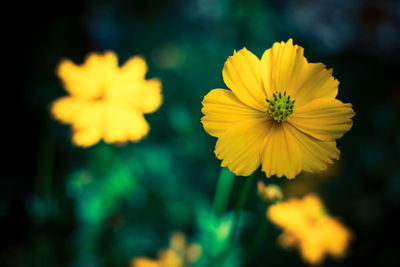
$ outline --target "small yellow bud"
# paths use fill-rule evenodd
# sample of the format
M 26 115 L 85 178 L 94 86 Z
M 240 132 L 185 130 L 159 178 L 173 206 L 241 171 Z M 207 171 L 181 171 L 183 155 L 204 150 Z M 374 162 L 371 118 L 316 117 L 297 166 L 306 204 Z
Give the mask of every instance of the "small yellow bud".
M 283 195 L 281 190 L 279 186 L 274 184 L 265 185 L 263 182 L 259 181 L 257 185 L 258 187 L 258 193 L 262 200 L 266 202 L 269 201 L 274 201 L 281 200 L 283 199 Z

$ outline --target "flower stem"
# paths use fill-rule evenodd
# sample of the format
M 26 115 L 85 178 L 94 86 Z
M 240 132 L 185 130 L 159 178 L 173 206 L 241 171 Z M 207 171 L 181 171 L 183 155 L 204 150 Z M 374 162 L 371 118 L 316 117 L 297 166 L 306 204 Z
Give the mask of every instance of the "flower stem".
M 245 184 L 240 194 L 240 196 L 235 209 L 234 224 L 234 226 L 231 238 L 235 238 L 237 233 L 238 227 L 238 222 L 240 218 L 241 211 L 244 206 L 248 196 L 252 183 L 256 175 L 253 172 L 253 174 L 249 176 L 246 180 Z
M 216 190 L 213 202 L 212 211 L 218 216 L 222 215 L 225 211 L 228 203 L 230 194 L 235 176 L 232 172 L 230 172 L 228 168 L 222 168 L 220 173 Z
M 233 219 L 232 232 L 228 238 L 225 246 L 219 254 L 214 258 L 212 260 L 208 266 L 221 266 L 220 262 L 224 260 L 227 254 L 230 250 L 230 248 L 234 247 L 234 242 L 230 242 L 235 238 L 238 227 L 238 223 L 240 218 L 240 213 L 245 203 L 251 187 L 252 181 L 254 180 L 255 174 L 253 174 L 247 178 L 244 186 L 240 194 L 239 199 L 235 208 L 235 211 Z M 221 173 L 213 203 L 213 210 L 216 212 L 221 212 L 220 215 L 225 211 L 229 197 L 230 192 L 232 188 L 233 181 L 235 176 L 228 170 L 221 169 Z M 229 172 L 229 176 L 225 176 L 227 172 Z M 226 188 L 223 187 L 226 186 Z
M 245 204 L 247 197 L 251 187 L 252 181 L 254 180 L 255 174 L 254 172 L 252 175 L 247 178 L 244 186 L 242 190 L 238 201 L 235 210 L 235 216 L 239 216 L 242 209 Z

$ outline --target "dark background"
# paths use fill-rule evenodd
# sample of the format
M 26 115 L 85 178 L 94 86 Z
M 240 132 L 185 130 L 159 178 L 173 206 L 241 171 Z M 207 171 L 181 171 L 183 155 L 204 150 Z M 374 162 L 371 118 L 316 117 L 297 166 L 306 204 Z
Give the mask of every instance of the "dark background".
M 182 229 L 190 239 L 212 248 L 210 238 L 204 237 L 211 222 L 204 213 L 211 204 L 220 169 L 219 164 L 213 153 L 216 140 L 205 133 L 200 122 L 202 97 L 213 88 L 226 88 L 221 75 L 224 62 L 234 51 L 245 46 L 259 57 L 275 42 L 293 38 L 295 43 L 304 47 L 307 59 L 312 62 L 321 62 L 334 69 L 334 75 L 340 82 L 338 99 L 352 103 L 356 112 L 353 129 L 337 142 L 342 157 L 325 172 L 318 174 L 302 174 L 292 181 L 274 178 L 266 180 L 258 169 L 257 179 L 281 184 L 287 196 L 300 196 L 312 191 L 320 193 L 330 211 L 353 230 L 355 238 L 347 258 L 340 261 L 327 259 L 325 266 L 398 266 L 400 262 L 397 245 L 399 239 L 400 171 L 400 129 L 399 118 L 400 96 L 400 1 L 349 1 L 341 0 L 243 1 L 227 0 L 121 1 L 71 1 L 18 3 L 4 7 L 3 14 L 12 16 L 3 23 L 5 45 L 3 67 L 8 70 L 4 76 L 3 123 L 5 164 L 0 182 L 0 264 L 6 266 L 125 266 L 131 258 L 142 255 L 155 256 L 158 250 L 168 245 L 168 238 L 174 230 Z M 101 143 L 89 149 L 76 148 L 70 142 L 69 127 L 56 122 L 49 116 L 49 104 L 57 98 L 66 94 L 55 74 L 55 68 L 62 58 L 69 58 L 77 63 L 82 63 L 87 52 L 113 50 L 118 54 L 121 63 L 134 54 L 144 55 L 149 65 L 148 77 L 159 77 L 163 83 L 164 103 L 158 111 L 146 116 L 152 128 L 148 137 L 139 143 L 120 148 Z M 276 245 L 277 229 L 270 226 L 262 244 L 249 266 L 286 266 L 303 264 L 297 253 L 283 250 Z M 233 252 L 226 266 L 240 266 L 258 222 L 264 216 L 254 183 L 245 208 L 248 219 L 237 252 Z M 235 206 L 244 179 L 236 177 L 228 210 Z

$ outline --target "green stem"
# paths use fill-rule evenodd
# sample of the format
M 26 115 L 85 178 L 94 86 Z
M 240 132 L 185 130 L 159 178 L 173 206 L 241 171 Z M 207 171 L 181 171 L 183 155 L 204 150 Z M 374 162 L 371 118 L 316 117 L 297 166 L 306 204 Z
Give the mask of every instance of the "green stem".
M 253 179 L 254 181 L 255 173 L 252 174 L 252 175 L 247 178 L 244 186 L 242 190 L 238 201 L 235 210 L 235 216 L 237 217 L 239 216 L 241 211 L 244 206 L 248 196 L 251 186 Z
M 218 216 L 222 215 L 225 211 L 228 203 L 230 194 L 235 176 L 232 172 L 230 172 L 228 168 L 222 168 L 219 177 L 212 208 L 214 213 Z
M 238 223 L 242 209 L 244 206 L 248 196 L 252 183 L 256 175 L 253 173 L 252 175 L 247 178 L 244 186 L 242 190 L 238 201 L 235 210 L 234 222 L 233 230 L 231 238 L 235 238 L 235 237 L 237 233 Z

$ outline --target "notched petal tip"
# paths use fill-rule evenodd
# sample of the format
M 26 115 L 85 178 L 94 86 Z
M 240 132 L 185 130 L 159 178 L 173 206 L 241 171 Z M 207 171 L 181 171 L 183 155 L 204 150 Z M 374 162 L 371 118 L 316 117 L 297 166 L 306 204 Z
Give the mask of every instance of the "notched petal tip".
M 109 50 L 105 51 L 103 55 L 103 59 L 110 64 L 114 65 L 114 66 L 118 67 L 118 57 L 115 52 L 111 51 L 112 50 Z
M 350 118 L 353 118 L 356 114 L 356 112 L 354 111 L 352 103 L 344 103 L 345 106 L 351 110 L 349 110 L 350 116 Z
M 88 64 L 88 63 L 100 60 L 102 57 L 104 55 L 98 52 L 91 52 L 87 53 L 84 57 L 84 63 L 82 65 Z
M 297 176 L 292 175 L 294 176 L 286 176 L 288 175 L 284 176 L 289 180 L 291 180 L 295 178 Z
M 104 56 L 118 58 L 116 53 L 114 51 L 110 50 L 105 50 L 104 52 Z
M 134 63 L 142 65 L 145 65 L 147 68 L 147 63 L 145 57 L 142 55 L 136 55 L 129 57 L 125 62 L 125 64 Z

